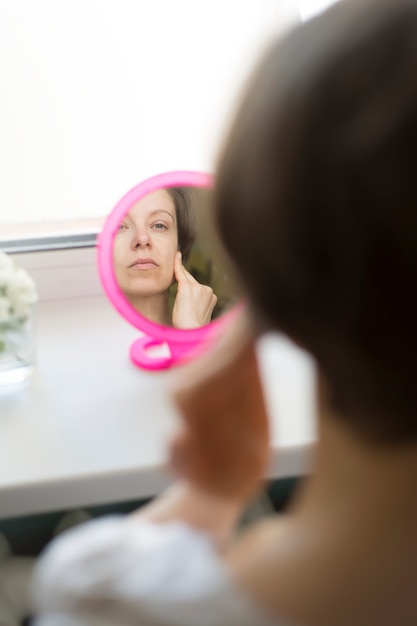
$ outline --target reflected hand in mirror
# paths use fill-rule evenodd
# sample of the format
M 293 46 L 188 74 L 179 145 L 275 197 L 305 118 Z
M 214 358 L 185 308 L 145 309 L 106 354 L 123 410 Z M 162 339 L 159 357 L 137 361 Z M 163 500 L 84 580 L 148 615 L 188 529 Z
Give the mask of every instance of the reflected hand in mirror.
M 208 209 L 207 202 L 211 190 L 189 187 L 165 187 L 147 194 L 135 203 L 121 221 L 114 240 L 114 271 L 119 287 L 133 308 L 149 320 L 161 325 L 186 330 L 207 325 L 224 310 L 230 298 L 224 294 L 228 279 L 220 273 L 204 251 L 202 234 L 199 230 L 199 217 Z M 223 295 L 216 310 L 218 301 L 217 288 Z
M 207 324 L 211 321 L 212 313 L 217 301 L 217 297 L 210 286 L 200 284 L 184 266 L 182 260 L 182 253 L 177 251 L 174 264 L 174 273 L 178 286 L 172 313 L 172 323 L 174 327 L 182 329 L 199 327 Z

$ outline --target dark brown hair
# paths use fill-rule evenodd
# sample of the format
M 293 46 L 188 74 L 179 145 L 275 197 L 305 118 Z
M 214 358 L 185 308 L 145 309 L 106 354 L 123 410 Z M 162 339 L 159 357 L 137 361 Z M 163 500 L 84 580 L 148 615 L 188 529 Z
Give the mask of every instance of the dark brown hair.
M 218 165 L 215 206 L 220 234 L 238 269 L 260 327 L 284 331 L 313 354 L 329 384 L 332 404 L 340 415 L 366 436 L 389 442 L 417 441 L 417 3 L 413 0 L 352 0 L 340 3 L 273 44 L 251 79 Z
M 186 262 L 191 251 L 196 235 L 196 218 L 195 211 L 193 204 L 192 190 L 185 187 L 169 187 L 165 189 L 172 199 L 176 210 L 178 241 L 179 249 L 182 254 L 182 261 Z

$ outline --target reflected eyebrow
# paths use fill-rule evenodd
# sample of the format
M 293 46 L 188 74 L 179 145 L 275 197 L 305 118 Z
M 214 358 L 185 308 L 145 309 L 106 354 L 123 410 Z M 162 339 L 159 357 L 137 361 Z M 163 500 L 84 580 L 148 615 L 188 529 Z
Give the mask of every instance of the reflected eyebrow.
M 154 216 L 155 214 L 166 213 L 172 220 L 175 225 L 175 217 L 172 213 L 167 210 L 163 209 L 155 209 L 149 213 L 149 216 Z

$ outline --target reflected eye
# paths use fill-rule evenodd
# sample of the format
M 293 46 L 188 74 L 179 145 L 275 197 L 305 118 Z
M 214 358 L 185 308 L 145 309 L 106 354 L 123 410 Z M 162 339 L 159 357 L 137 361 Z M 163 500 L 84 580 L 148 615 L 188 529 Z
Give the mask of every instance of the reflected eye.
M 120 232 L 124 231 L 128 229 L 128 226 L 126 224 L 122 223 L 121 223 L 118 228 L 118 232 Z
M 154 224 L 153 223 L 152 228 L 153 228 L 157 230 L 168 230 L 168 228 L 166 224 L 159 222 Z

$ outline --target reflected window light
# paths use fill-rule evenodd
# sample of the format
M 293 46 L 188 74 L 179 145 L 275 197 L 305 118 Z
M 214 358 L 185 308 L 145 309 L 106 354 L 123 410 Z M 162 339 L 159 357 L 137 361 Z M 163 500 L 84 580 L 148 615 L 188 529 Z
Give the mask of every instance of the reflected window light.
M 301 20 L 304 22 L 310 19 L 314 16 L 322 12 L 329 7 L 337 2 L 339 0 L 299 0 L 298 4 Z

